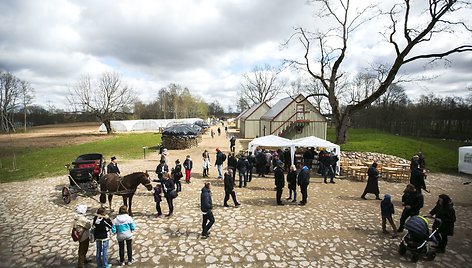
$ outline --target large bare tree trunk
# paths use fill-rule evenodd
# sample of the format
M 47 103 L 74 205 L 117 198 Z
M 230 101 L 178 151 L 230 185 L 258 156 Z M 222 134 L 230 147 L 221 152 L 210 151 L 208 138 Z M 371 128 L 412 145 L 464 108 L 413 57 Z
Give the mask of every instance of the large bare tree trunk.
M 105 125 L 107 132 L 107 134 L 111 134 L 113 131 L 112 129 L 110 120 L 106 119 L 108 120 L 103 120 L 103 124 Z

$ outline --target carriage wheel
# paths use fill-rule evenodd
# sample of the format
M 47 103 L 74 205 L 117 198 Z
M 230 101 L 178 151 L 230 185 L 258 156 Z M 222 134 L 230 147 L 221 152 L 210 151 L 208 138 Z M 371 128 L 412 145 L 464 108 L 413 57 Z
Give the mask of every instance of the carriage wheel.
M 68 187 L 63 187 L 62 192 L 62 198 L 65 204 L 69 204 L 71 201 L 71 195 L 70 191 Z

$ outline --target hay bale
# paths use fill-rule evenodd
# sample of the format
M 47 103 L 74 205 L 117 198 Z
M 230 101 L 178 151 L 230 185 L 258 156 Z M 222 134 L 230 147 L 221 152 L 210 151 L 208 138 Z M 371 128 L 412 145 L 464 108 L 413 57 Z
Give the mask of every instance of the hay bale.
M 198 145 L 198 144 L 201 140 L 202 139 L 200 135 L 199 136 L 181 135 L 163 135 L 162 138 L 162 146 L 165 148 L 173 150 L 181 150 L 199 146 Z

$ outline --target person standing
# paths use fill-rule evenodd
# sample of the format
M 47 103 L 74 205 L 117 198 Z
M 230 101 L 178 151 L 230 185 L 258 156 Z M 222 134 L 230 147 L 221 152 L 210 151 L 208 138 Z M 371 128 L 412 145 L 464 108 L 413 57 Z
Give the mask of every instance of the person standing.
M 382 221 L 382 230 L 384 234 L 388 234 L 388 232 L 386 229 L 386 223 L 387 219 L 392 228 L 394 233 L 391 238 L 393 238 L 397 237 L 397 229 L 395 224 L 393 220 L 393 214 L 395 213 L 393 204 L 391 201 L 391 197 L 389 194 L 385 194 L 383 199 L 380 204 Z
M 262 152 L 264 151 L 258 151 L 258 152 L 256 155 L 256 167 L 258 174 L 259 177 L 265 177 L 266 155 Z
M 120 171 L 118 167 L 116 157 L 115 156 L 111 157 L 111 162 L 107 165 L 107 173 L 109 174 L 114 173 L 118 175 L 120 175 Z
M 247 187 L 247 171 L 248 163 L 247 159 L 243 156 L 242 156 L 238 159 L 237 166 L 238 171 L 239 175 L 239 188 L 243 187 L 241 186 Z
M 422 194 L 416 190 L 415 186 L 411 184 L 408 184 L 405 189 L 402 198 L 402 204 L 404 207 L 400 220 L 399 227 L 397 232 L 403 232 L 405 223 L 408 218 L 415 215 L 418 215 L 420 211 L 424 204 L 424 200 Z
M 230 138 L 230 152 L 234 153 L 235 151 L 235 145 L 236 139 L 234 135 Z
M 448 236 L 452 236 L 454 232 L 454 224 L 456 220 L 455 209 L 453 208 L 453 204 L 451 198 L 445 194 L 441 194 L 438 198 L 436 205 L 429 213 L 431 217 L 435 216 L 435 218 L 441 221 L 436 220 L 433 224 L 433 230 L 438 227 L 438 231 L 434 234 L 439 243 L 438 246 L 438 252 L 445 253 L 446 247 L 448 243 Z
M 161 161 L 163 160 L 166 164 L 168 163 L 169 153 L 167 148 L 164 148 L 162 151 L 161 157 Z
M 175 182 L 177 192 L 181 192 L 181 178 L 183 177 L 182 170 L 182 166 L 179 159 L 178 158 L 175 162 L 176 165 L 172 172 L 173 180 L 174 178 L 174 184 Z
M 375 195 L 377 200 L 381 200 L 379 196 L 380 193 L 378 184 L 378 180 L 380 176 L 378 171 L 377 168 L 377 163 L 375 162 L 369 167 L 368 172 L 368 179 L 367 184 L 363 193 L 361 196 L 362 199 L 366 200 L 365 196 L 367 193 L 371 193 Z
M 88 251 L 90 239 L 89 241 L 89 234 L 91 226 L 89 221 L 85 215 L 87 211 L 87 205 L 78 205 L 76 208 L 76 214 L 71 228 L 75 228 L 80 234 L 78 253 L 78 267 L 80 268 L 84 267 L 86 260 L 86 255 Z
M 284 167 L 286 171 L 288 171 L 292 164 L 291 161 L 291 153 L 290 148 L 285 148 L 284 152 L 283 150 L 284 160 Z
M 158 184 L 154 187 L 153 192 L 154 200 L 156 204 L 156 209 L 157 213 L 156 217 L 160 218 L 162 216 L 162 212 L 160 204 L 162 200 L 161 196 L 162 190 L 161 184 Z
M 275 184 L 276 188 L 276 199 L 277 205 L 285 205 L 282 203 L 281 196 L 282 198 L 283 189 L 285 185 L 285 181 L 284 174 L 282 166 L 283 165 L 280 161 L 280 163 L 274 167 L 273 171 L 274 171 Z
M 158 181 L 161 182 L 163 180 L 163 176 L 164 174 L 169 172 L 169 170 L 168 165 L 164 162 L 166 161 L 161 159 L 159 165 L 156 167 L 156 171 L 155 171 L 158 177 Z
M 173 199 L 174 197 L 172 191 L 176 190 L 175 184 L 169 173 L 165 173 L 163 177 L 164 179 L 162 186 L 164 190 L 164 196 L 166 199 L 168 206 L 169 210 L 168 214 L 164 215 L 167 217 L 169 217 L 173 215 L 174 208 L 173 203 Z
M 222 166 L 224 162 L 226 159 L 226 155 L 218 148 L 216 148 L 216 158 L 215 165 L 217 166 L 218 174 L 218 179 L 222 179 L 223 178 L 222 171 Z
M 211 228 L 215 221 L 212 211 L 212 201 L 211 192 L 210 187 L 211 189 L 211 184 L 207 181 L 201 191 L 201 202 L 202 220 L 202 231 L 201 238 L 204 239 L 208 238 L 210 228 Z
M 215 134 L 214 130 L 212 128 L 210 132 L 212 138 L 214 138 Z
M 410 176 L 410 184 L 413 184 L 416 188 L 418 192 L 420 192 L 423 190 L 421 189 L 426 190 L 425 177 L 425 175 L 423 169 L 419 167 L 418 161 L 418 157 L 419 156 L 415 155 L 412 160 L 410 167 L 411 171 Z
M 256 160 L 252 152 L 249 152 L 249 154 L 247 158 L 248 163 L 247 180 L 249 182 L 251 182 L 252 181 L 253 169 L 256 162 Z
M 203 154 L 202 152 L 203 162 L 203 177 L 208 177 L 209 175 L 209 168 L 211 161 L 210 163 L 210 159 L 209 152 L 206 150 L 204 150 Z
M 291 200 L 292 198 L 292 192 L 293 194 L 293 198 L 292 202 L 296 202 L 296 196 L 297 196 L 296 192 L 297 176 L 296 166 L 295 165 L 291 165 L 289 171 L 287 175 L 287 179 L 289 194 L 289 198 L 288 196 L 287 200 Z
M 218 136 L 221 136 L 221 131 L 220 127 L 217 128 Z
M 225 192 L 224 203 L 224 207 L 229 207 L 227 203 L 229 199 L 230 195 L 235 205 L 235 207 L 238 207 L 240 205 L 237 201 L 235 191 L 234 193 L 234 188 L 235 182 L 233 174 L 231 169 L 228 169 L 226 173 L 224 175 L 224 188 Z
M 94 230 L 94 234 L 96 241 L 96 260 L 98 268 L 108 268 L 112 266 L 108 262 L 108 258 L 109 238 L 108 234 L 112 226 L 112 222 L 106 213 L 104 207 L 99 207 L 93 220 Z
M 298 174 L 297 178 L 298 180 L 298 184 L 300 187 L 301 194 L 302 196 L 302 201 L 298 204 L 302 206 L 306 205 L 307 201 L 307 189 L 309 184 L 310 176 L 310 170 L 307 166 L 303 166 Z
M 236 172 L 238 161 L 236 157 L 235 158 L 234 153 L 230 153 L 229 158 L 228 156 L 228 161 L 227 163 L 228 169 L 232 171 L 233 181 L 235 178 Z
M 132 233 L 136 227 L 134 221 L 131 216 L 128 215 L 128 208 L 126 205 L 122 205 L 119 210 L 119 213 L 115 219 L 113 220 L 112 233 L 116 234 L 117 239 L 119 246 L 119 255 L 121 267 L 125 265 L 124 256 L 124 245 L 126 242 L 127 260 L 127 265 L 132 265 L 133 261 L 132 248 Z
M 183 164 L 185 171 L 185 179 L 186 183 L 190 183 L 191 173 L 191 171 L 193 167 L 193 162 L 190 156 L 191 155 L 187 155 L 185 160 Z

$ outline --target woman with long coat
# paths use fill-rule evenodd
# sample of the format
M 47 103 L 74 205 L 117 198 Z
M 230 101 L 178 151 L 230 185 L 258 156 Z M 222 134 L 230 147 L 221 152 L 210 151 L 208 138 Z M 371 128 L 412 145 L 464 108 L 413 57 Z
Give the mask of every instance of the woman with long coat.
M 377 168 L 377 164 L 375 161 L 368 170 L 368 179 L 367 184 L 363 193 L 361 196 L 362 199 L 366 199 L 365 196 L 368 193 L 375 194 L 377 200 L 381 200 L 379 196 L 380 190 L 379 192 L 378 180 L 380 176 L 378 171 Z
M 429 212 L 430 216 L 434 216 L 441 221 L 436 220 L 433 225 L 433 229 L 438 228 L 438 232 L 435 233 L 435 238 L 439 241 L 438 250 L 439 252 L 444 253 L 448 242 L 448 236 L 453 236 L 454 227 L 454 223 L 456 220 L 455 212 L 451 198 L 445 194 L 440 194 L 436 206 Z

